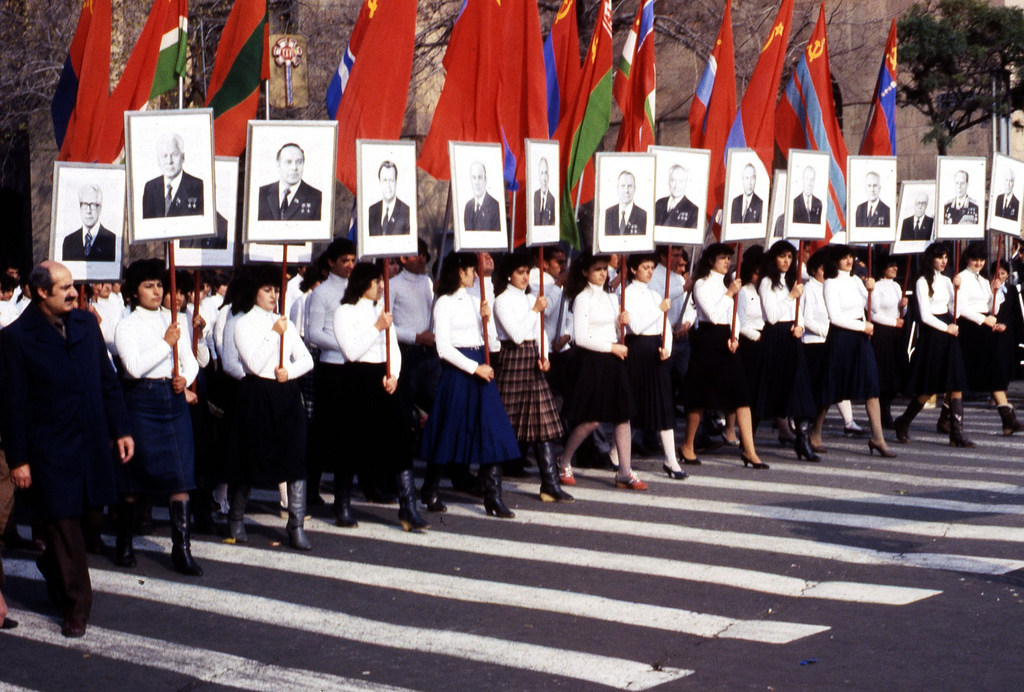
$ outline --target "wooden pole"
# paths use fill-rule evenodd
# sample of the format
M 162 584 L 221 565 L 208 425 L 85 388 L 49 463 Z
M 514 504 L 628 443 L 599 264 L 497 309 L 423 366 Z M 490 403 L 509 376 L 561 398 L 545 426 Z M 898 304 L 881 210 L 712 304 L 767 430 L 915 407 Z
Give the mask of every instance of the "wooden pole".
M 85 289 L 86 283 L 78 284 L 78 309 L 85 310 L 86 308 L 86 304 Z
M 797 255 L 798 271 L 798 276 L 797 280 L 800 281 L 803 269 L 802 256 L 802 239 L 798 241 Z M 800 302 L 800 295 L 796 299 L 795 304 L 794 325 L 799 324 Z
M 667 248 L 665 277 L 664 288 L 664 299 L 668 299 L 670 292 L 670 283 L 672 256 L 672 245 L 668 245 Z M 662 337 L 662 348 L 667 348 L 668 321 L 668 310 L 663 314 Z
M 489 319 L 482 314 L 483 307 L 486 302 L 486 295 L 483 272 L 483 253 L 477 253 L 477 275 L 480 291 L 480 303 L 482 323 L 482 333 L 484 345 L 484 352 L 485 364 L 490 366 L 489 334 L 488 329 Z
M 620 281 L 620 314 L 625 311 L 625 290 L 628 277 L 627 254 L 623 253 L 620 256 L 620 267 L 619 271 Z M 624 345 L 625 329 L 625 325 L 619 323 L 619 329 L 620 343 Z
M 955 259 L 953 271 L 954 277 L 959 273 L 960 247 L 961 243 L 958 239 L 955 243 Z M 958 306 L 958 297 L 959 287 L 954 284 L 954 303 L 953 316 L 954 324 L 957 318 Z
M 390 312 L 390 296 L 389 265 L 390 259 L 386 257 L 383 275 L 384 312 Z M 386 377 L 390 379 L 392 375 L 391 364 L 391 345 L 390 338 L 391 328 L 389 327 L 385 330 L 386 348 Z
M 1003 234 L 1000 232 L 997 242 L 997 257 L 996 262 L 990 273 L 994 279 L 997 275 L 998 269 L 998 264 L 1003 254 L 1004 238 Z M 990 314 L 995 315 L 996 313 L 996 296 L 999 290 L 995 289 L 992 292 L 992 299 L 990 311 Z
M 202 284 L 201 273 L 199 269 L 194 270 L 195 278 L 193 297 L 193 317 L 199 315 L 200 299 L 200 295 Z M 198 356 L 199 331 L 193 328 L 192 339 L 192 351 L 194 355 Z
M 281 287 L 279 297 L 279 311 L 283 317 L 285 312 L 287 284 L 288 279 L 287 274 L 287 264 L 288 246 L 286 243 L 282 248 Z M 285 336 L 283 333 L 280 338 L 279 357 L 279 367 L 284 367 L 285 343 Z
M 544 278 L 546 273 L 544 269 L 544 246 L 538 246 L 538 264 L 539 282 L 538 297 L 543 298 L 545 294 L 545 280 Z M 543 361 L 545 353 L 544 346 L 545 334 L 545 310 L 540 310 L 540 331 L 539 356 Z
M 172 324 L 176 324 L 178 317 L 176 287 L 176 270 L 174 250 L 174 241 L 168 241 L 167 246 L 167 253 L 169 269 L 169 283 L 170 301 L 169 301 Z M 178 344 L 177 340 L 172 347 L 172 376 L 176 379 L 179 375 L 179 363 Z
M 734 300 L 730 336 L 731 339 L 736 332 L 739 301 L 741 299 L 738 292 L 734 297 Z M 735 274 L 735 278 L 739 278 L 742 259 L 742 242 L 737 242 L 737 258 Z

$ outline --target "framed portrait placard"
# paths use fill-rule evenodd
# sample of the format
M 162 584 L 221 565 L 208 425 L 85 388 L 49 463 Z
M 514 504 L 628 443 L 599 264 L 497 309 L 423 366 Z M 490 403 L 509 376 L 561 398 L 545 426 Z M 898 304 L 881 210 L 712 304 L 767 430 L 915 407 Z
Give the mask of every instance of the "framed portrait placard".
M 769 195 L 771 179 L 760 158 L 754 150 L 733 148 L 728 150 L 726 165 L 725 206 L 722 222 L 721 240 L 726 243 L 753 240 L 761 240 L 765 238 L 768 221 L 766 206 Z
M 771 199 L 769 219 L 764 246 L 766 250 L 779 241 L 784 239 L 787 180 L 787 172 L 780 170 L 775 170 L 773 178 L 771 192 Z
M 415 141 L 402 141 L 356 140 L 357 189 L 357 250 L 359 258 L 392 257 L 416 254 L 418 235 L 417 210 L 416 161 Z
M 937 161 L 937 209 L 934 239 L 939 240 L 952 239 L 983 239 L 985 234 L 985 215 L 986 161 L 985 157 L 958 157 L 938 156 Z
M 183 268 L 229 267 L 234 266 L 237 246 L 238 214 L 238 196 L 240 163 L 237 157 L 216 157 L 215 164 L 216 196 L 215 201 L 216 223 L 216 235 L 212 237 L 192 238 L 175 241 L 175 254 L 176 266 Z
M 897 219 L 899 232 L 896 240 L 890 254 L 916 254 L 924 251 L 934 238 L 936 209 L 936 181 L 904 181 L 901 185 L 899 198 Z
M 333 220 L 335 187 L 337 121 L 287 121 L 249 121 L 247 135 L 247 160 L 243 225 L 245 242 L 301 244 L 306 241 L 330 241 L 333 236 Z
M 259 263 L 271 263 L 281 266 L 283 259 L 283 249 L 285 244 L 273 244 L 249 243 L 245 246 L 244 260 L 246 264 Z M 312 262 L 313 242 L 297 245 L 288 244 L 288 264 L 304 264 Z
M 212 236 L 216 234 L 214 157 L 211 109 L 188 109 L 125 112 L 126 164 L 128 186 L 129 238 L 132 243 Z
M 897 216 L 895 212 L 897 199 L 897 157 L 871 156 L 849 156 L 847 160 L 847 242 L 852 244 L 893 243 L 897 235 Z
M 122 165 L 89 164 L 58 161 L 54 163 L 49 252 L 48 259 L 65 264 L 76 281 L 119 281 L 121 276 L 126 206 L 126 174 Z
M 830 157 L 828 153 L 804 150 L 790 150 L 787 169 L 787 184 L 785 218 L 785 237 L 800 240 L 823 240 L 826 236 L 829 195 L 828 189 Z
M 1021 200 L 1024 195 L 1024 162 L 996 153 L 993 163 L 990 190 L 990 200 L 987 227 L 993 230 L 1020 238 L 1022 225 L 1021 208 Z
M 526 171 L 526 188 L 528 193 L 526 197 L 526 246 L 557 244 L 560 240 L 560 198 L 561 182 L 559 176 L 559 143 L 555 140 L 525 139 Z
M 656 244 L 687 245 L 702 245 L 705 236 L 707 221 L 708 184 L 710 168 L 710 151 L 701 149 L 690 149 L 650 146 L 648 152 L 655 155 L 656 163 L 654 221 L 654 236 Z
M 502 149 L 500 144 L 489 143 L 449 142 L 449 152 L 453 201 L 454 247 L 456 251 L 503 251 L 508 249 L 510 244 L 507 228 L 503 173 Z
M 594 253 L 608 254 L 650 252 L 654 249 L 654 221 L 653 217 L 656 161 L 654 155 L 635 153 L 598 153 L 595 158 L 596 189 L 595 210 Z

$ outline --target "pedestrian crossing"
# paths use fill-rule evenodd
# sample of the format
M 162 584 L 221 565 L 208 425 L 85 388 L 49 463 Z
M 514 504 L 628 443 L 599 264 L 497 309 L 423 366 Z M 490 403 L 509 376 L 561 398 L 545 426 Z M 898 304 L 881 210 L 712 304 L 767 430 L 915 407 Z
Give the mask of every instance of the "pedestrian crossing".
M 201 580 L 181 577 L 169 569 L 170 541 L 162 534 L 136 539 L 139 568 L 122 571 L 103 558 L 90 558 L 95 604 L 88 635 L 79 641 L 63 639 L 30 553 L 6 553 L 7 597 L 20 627 L 0 634 L 19 643 L 20 656 L 46 656 L 66 650 L 136 671 L 152 670 L 230 689 L 403 691 L 407 690 L 698 689 L 713 678 L 715 656 L 766 656 L 772 651 L 804 651 L 834 638 L 851 639 L 851 621 L 887 622 L 948 606 L 963 578 L 999 579 L 1024 568 L 1024 484 L 1014 475 L 1020 456 L 1010 457 L 994 435 L 977 449 L 936 452 L 925 443 L 900 447 L 901 459 L 880 461 L 861 455 L 862 442 L 828 438 L 829 458 L 817 465 L 772 460 L 772 471 L 757 474 L 736 465 L 733 450 L 703 455 L 706 463 L 682 483 L 654 475 L 661 460 L 637 460 L 636 467 L 652 487 L 647 494 L 612 490 L 610 472 L 580 469 L 572 506 L 537 502 L 537 478 L 506 479 L 506 500 L 518 515 L 512 522 L 490 519 L 473 499 L 446 490 L 449 513 L 429 516 L 432 531 L 406 534 L 395 522 L 395 509 L 354 501 L 358 529 L 335 528 L 325 507 L 306 520 L 313 553 L 290 550 L 277 512 L 248 515 L 250 544 L 234 546 L 213 537 L 196 537 L 192 551 L 207 573 Z M 174 624 L 199 620 L 242 635 L 246 644 L 232 647 L 210 632 L 181 634 Z M 18 677 L 17 669 L 0 665 L 0 689 L 56 690 L 45 681 Z M 276 505 L 277 493 L 265 490 L 255 498 Z

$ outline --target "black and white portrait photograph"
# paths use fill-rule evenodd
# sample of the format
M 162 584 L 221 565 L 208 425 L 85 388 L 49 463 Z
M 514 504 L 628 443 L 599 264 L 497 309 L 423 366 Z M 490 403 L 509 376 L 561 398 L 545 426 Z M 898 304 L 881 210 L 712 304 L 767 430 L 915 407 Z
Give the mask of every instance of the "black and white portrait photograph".
M 91 164 L 55 162 L 53 176 L 54 191 L 52 201 L 49 259 L 65 264 L 76 281 L 115 281 L 120 279 L 125 217 L 126 183 L 124 166 L 117 165 Z
M 782 170 L 774 170 L 771 191 L 771 200 L 764 248 L 768 249 L 777 242 L 784 239 L 785 223 L 785 211 L 786 203 L 785 198 L 787 178 L 786 172 Z
M 785 222 L 785 237 L 801 240 L 820 240 L 826 238 L 828 194 L 828 176 L 830 157 L 828 153 L 802 150 L 790 150 L 787 169 L 787 184 Z
M 869 156 L 849 156 L 847 160 L 847 207 L 846 211 L 847 229 L 847 242 L 855 244 L 878 243 L 891 243 L 895 241 L 897 230 L 897 218 L 895 213 L 897 194 L 897 157 Z
M 500 144 L 449 142 L 449 152 L 453 201 L 454 243 L 457 251 L 484 251 L 508 249 L 510 243 L 507 231 L 506 208 L 504 188 L 502 148 Z
M 414 141 L 392 141 L 358 140 L 356 144 L 357 176 L 357 251 L 360 258 L 412 255 L 417 251 L 417 195 L 415 165 L 416 157 Z
M 986 159 L 982 157 L 958 157 L 938 156 L 937 161 L 938 207 L 935 236 L 935 240 L 954 239 L 983 239 L 985 234 L 985 219 Z
M 208 109 L 125 112 L 126 154 L 129 203 L 129 226 L 131 242 L 163 241 L 215 235 L 215 217 L 214 208 L 215 186 L 212 123 L 212 111 Z
M 596 176 L 594 250 L 602 254 L 648 252 L 654 249 L 654 222 L 655 156 L 650 154 L 628 153 L 601 153 L 596 156 L 595 172 Z
M 997 153 L 993 160 L 989 201 L 988 228 L 1017 237 L 1020 235 L 1022 226 L 1021 211 L 1021 198 L 1024 191 L 1024 162 Z
M 744 149 L 734 148 L 728 150 L 726 163 L 725 206 L 722 222 L 722 242 L 735 242 L 764 239 L 768 222 L 768 207 L 771 178 L 754 149 Z
M 526 171 L 526 220 L 526 242 L 528 246 L 556 244 L 560 241 L 559 218 L 561 182 L 559 176 L 559 143 L 554 140 L 545 140 L 525 139 Z
M 710 152 L 706 150 L 651 146 L 648 151 L 656 156 L 654 223 L 655 242 L 659 244 L 684 245 L 699 245 L 703 243 L 707 222 L 708 181 L 710 166 Z
M 924 251 L 934 236 L 936 208 L 936 181 L 902 181 L 900 188 L 897 217 L 898 223 L 898 234 L 892 249 L 892 254 L 916 254 Z
M 336 160 L 336 121 L 249 121 L 247 137 L 247 164 L 245 182 L 244 226 L 247 242 L 281 242 L 328 241 L 333 237 L 334 183 Z
M 215 163 L 216 197 L 215 201 L 216 223 L 216 235 L 211 237 L 189 238 L 175 241 L 176 265 L 183 268 L 224 267 L 234 266 L 238 224 L 238 199 L 240 160 L 234 157 L 216 157 Z

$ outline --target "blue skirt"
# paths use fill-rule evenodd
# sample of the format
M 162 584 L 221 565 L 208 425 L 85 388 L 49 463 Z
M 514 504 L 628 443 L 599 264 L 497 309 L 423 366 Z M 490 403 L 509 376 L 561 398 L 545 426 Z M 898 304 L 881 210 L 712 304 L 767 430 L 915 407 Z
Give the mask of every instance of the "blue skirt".
M 800 418 L 813 418 L 817 412 L 811 378 L 804 351 L 804 344 L 792 334 L 793 321 L 766 324 L 761 333 L 761 345 L 758 363 L 758 376 L 752 410 L 754 416 L 763 419 L 785 417 Z
M 128 464 L 117 464 L 117 484 L 119 493 L 136 493 L 141 492 L 157 494 L 177 493 L 195 489 L 194 473 L 195 453 L 191 420 L 184 394 L 173 394 L 170 379 L 124 379 L 123 383 L 125 399 L 135 444 L 135 455 Z
M 488 382 L 444 362 L 437 393 L 424 433 L 421 457 L 426 461 L 438 464 L 491 464 L 519 458 L 520 452 L 515 434 L 494 381 Z M 460 352 L 478 363 L 484 363 L 483 348 L 465 349 L 459 348 Z
M 877 368 L 874 352 L 868 336 L 863 332 L 854 331 L 831 325 L 826 340 L 826 358 L 819 402 L 820 406 L 828 406 L 846 400 L 859 402 L 879 397 L 880 392 Z

